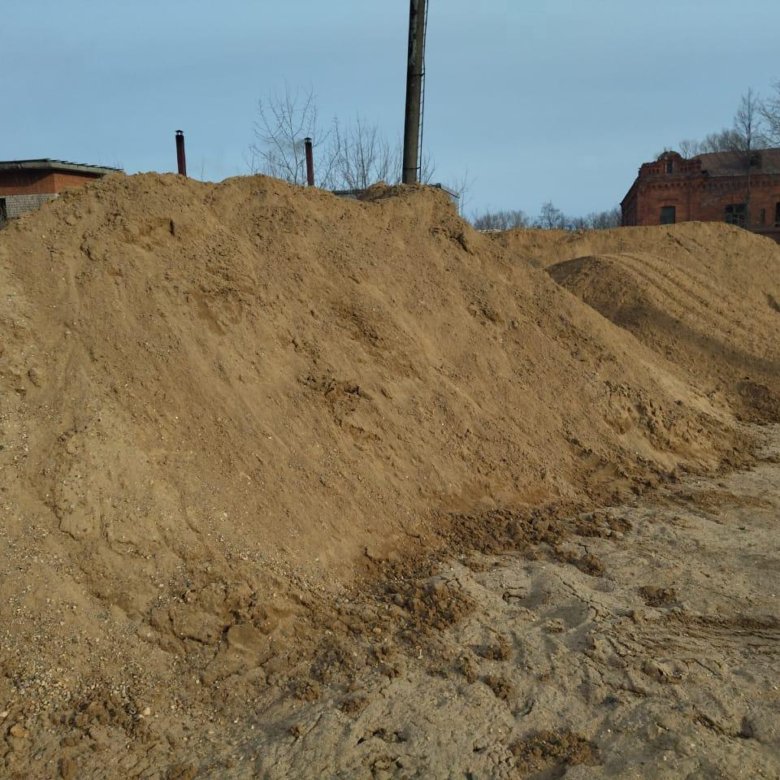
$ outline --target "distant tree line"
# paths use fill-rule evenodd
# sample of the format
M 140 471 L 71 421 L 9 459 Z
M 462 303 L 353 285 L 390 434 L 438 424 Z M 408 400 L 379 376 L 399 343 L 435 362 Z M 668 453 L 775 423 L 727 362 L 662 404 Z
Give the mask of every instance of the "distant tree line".
M 621 225 L 621 209 L 617 207 L 604 211 L 593 212 L 585 216 L 568 216 L 549 201 L 543 204 L 538 215 L 532 218 L 521 210 L 509 210 L 487 211 L 472 215 L 471 222 L 477 230 L 508 230 L 518 228 L 557 229 L 571 231 L 614 228 Z

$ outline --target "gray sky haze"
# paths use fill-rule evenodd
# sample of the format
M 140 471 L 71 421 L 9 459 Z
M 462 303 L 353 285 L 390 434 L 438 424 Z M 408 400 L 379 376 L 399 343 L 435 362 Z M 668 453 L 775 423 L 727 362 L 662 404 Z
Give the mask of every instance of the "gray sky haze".
M 765 95 L 780 78 L 777 39 L 780 21 L 779 0 L 656 0 L 652 3 L 633 0 L 430 0 L 424 147 L 436 162 L 436 180 L 449 184 L 468 172 L 472 181 L 465 212 L 517 207 L 534 216 L 548 199 L 568 214 L 579 215 L 618 205 L 641 163 L 684 138 L 699 138 L 730 124 L 741 95 L 750 87 Z M 258 98 L 285 87 L 314 88 L 322 120 L 362 118 L 379 126 L 390 140 L 400 139 L 403 123 L 408 0 L 134 0 L 3 0 L 0 15 L 0 58 L 5 66 L 0 85 L 0 159 L 51 158 L 124 167 L 127 172 L 175 170 L 174 130 L 186 132 L 189 173 L 213 181 L 248 172 L 247 157 Z

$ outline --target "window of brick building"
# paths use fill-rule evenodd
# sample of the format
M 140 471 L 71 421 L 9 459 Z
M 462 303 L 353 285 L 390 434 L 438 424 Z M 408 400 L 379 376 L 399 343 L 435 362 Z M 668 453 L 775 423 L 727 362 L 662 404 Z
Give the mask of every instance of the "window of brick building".
M 762 208 L 759 213 L 759 225 L 763 227 L 766 223 L 766 209 Z
M 780 203 L 776 203 L 775 220 L 775 225 L 776 227 L 780 227 Z
M 746 221 L 746 203 L 740 203 L 738 204 L 730 204 L 725 207 L 725 213 L 724 218 L 727 223 L 742 226 L 744 226 Z
M 4 224 L 7 220 L 7 206 L 5 198 L 0 198 L 0 225 Z
M 673 173 L 674 168 L 672 160 L 668 160 L 666 164 L 666 170 L 667 174 L 669 174 Z
M 676 221 L 676 206 L 662 206 L 660 213 L 660 224 L 674 224 Z

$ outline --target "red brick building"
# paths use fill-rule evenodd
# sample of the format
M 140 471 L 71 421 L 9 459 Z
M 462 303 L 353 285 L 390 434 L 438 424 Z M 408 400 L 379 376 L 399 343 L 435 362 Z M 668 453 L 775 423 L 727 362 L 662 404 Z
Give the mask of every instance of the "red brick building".
M 664 152 L 656 161 L 643 164 L 636 179 L 621 204 L 623 225 L 656 225 L 687 221 L 725 221 L 768 236 L 780 242 L 780 149 L 763 149 L 750 152 L 722 152 L 702 154 L 687 160 L 675 152 Z
M 66 189 L 79 187 L 118 170 L 113 168 L 85 165 L 47 159 L 0 162 L 0 223 L 6 220 L 37 209 L 44 203 L 55 198 Z

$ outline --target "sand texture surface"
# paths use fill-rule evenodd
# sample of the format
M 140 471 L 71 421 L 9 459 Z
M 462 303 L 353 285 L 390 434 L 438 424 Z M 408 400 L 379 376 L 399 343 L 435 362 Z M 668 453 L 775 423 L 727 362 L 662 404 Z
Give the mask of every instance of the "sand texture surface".
M 0 231 L 0 773 L 13 777 L 434 776 L 619 776 L 644 760 L 649 776 L 771 776 L 777 762 L 777 704 L 770 679 L 777 676 L 776 569 L 777 467 L 760 454 L 780 417 L 780 247 L 724 224 L 563 234 L 536 231 L 481 235 L 458 217 L 444 193 L 424 188 L 374 188 L 358 202 L 256 176 L 212 184 L 148 174 L 112 177 L 63 197 Z
M 566 546 L 598 561 L 598 570 L 585 571 L 564 561 L 513 555 L 469 555 L 445 563 L 429 587 L 452 587 L 469 599 L 474 609 L 454 626 L 420 639 L 417 651 L 392 653 L 389 673 L 377 674 L 374 669 L 324 687 L 318 700 L 310 704 L 277 699 L 256 722 L 260 735 L 241 744 L 235 776 L 294 777 L 681 778 L 774 778 L 780 767 L 780 626 L 777 610 L 780 583 L 780 544 L 777 531 L 780 503 L 780 429 L 774 429 L 771 458 L 754 469 L 718 479 L 691 479 L 658 492 L 651 500 L 581 516 Z M 388 646 L 380 633 L 375 646 Z

